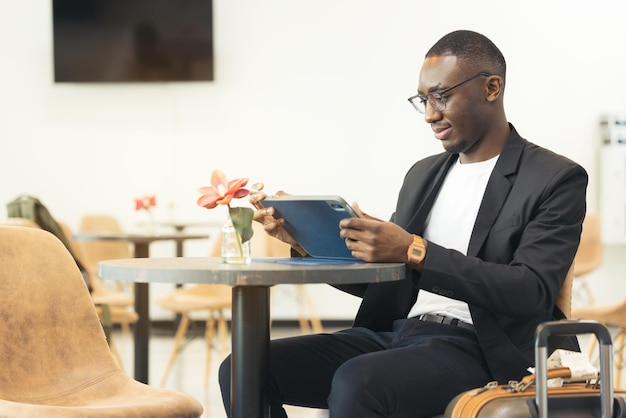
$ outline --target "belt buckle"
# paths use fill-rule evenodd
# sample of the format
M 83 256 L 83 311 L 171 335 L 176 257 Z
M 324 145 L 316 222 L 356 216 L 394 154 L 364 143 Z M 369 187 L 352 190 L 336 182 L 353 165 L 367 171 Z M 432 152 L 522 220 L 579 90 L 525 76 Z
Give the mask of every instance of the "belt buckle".
M 440 315 L 440 319 L 441 318 L 439 323 L 441 324 L 450 325 L 456 325 L 456 323 L 454 323 L 454 318 L 443 315 Z
M 444 315 L 438 314 L 433 315 L 437 318 L 437 320 L 432 322 L 434 322 L 446 325 L 458 326 L 458 325 L 460 321 L 458 318 L 455 318 Z
M 461 328 L 470 330 L 474 330 L 473 324 L 466 323 L 459 319 L 439 314 L 423 314 L 418 317 L 419 320 L 427 322 L 431 322 L 440 324 L 447 325 L 457 326 Z
M 462 322 L 457 318 L 448 318 L 450 319 L 449 324 L 452 325 L 457 326 Z

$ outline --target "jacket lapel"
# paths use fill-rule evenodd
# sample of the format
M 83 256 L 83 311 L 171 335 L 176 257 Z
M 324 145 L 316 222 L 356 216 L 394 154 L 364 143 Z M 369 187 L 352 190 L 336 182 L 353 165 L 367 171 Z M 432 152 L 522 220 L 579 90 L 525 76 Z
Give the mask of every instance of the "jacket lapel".
M 450 168 L 458 158 L 458 154 L 450 154 L 446 161 L 440 168 L 427 194 L 425 199 L 421 200 L 421 204 L 413 217 L 404 229 L 408 231 L 416 231 L 417 234 L 423 234 L 426 220 L 430 212 L 444 180 Z
M 477 256 L 501 209 L 508 196 L 514 182 L 514 178 L 510 177 L 516 174 L 524 145 L 524 141 L 511 125 L 511 133 L 503 149 L 490 178 L 478 213 L 468 248 L 467 256 Z

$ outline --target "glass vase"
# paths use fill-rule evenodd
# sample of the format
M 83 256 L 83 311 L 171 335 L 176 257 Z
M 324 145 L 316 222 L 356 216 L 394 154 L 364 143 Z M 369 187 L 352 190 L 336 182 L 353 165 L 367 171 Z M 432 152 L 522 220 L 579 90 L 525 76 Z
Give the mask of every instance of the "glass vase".
M 148 221 L 145 226 L 145 231 L 146 235 L 153 236 L 154 236 L 158 235 L 158 231 L 157 224 L 154 218 L 153 213 L 149 210 L 151 209 L 146 209 L 146 211 L 148 215 Z
M 251 261 L 251 255 L 250 240 L 243 243 L 241 241 L 241 236 L 237 233 L 229 215 L 221 230 L 221 254 L 223 263 L 232 264 L 249 264 Z

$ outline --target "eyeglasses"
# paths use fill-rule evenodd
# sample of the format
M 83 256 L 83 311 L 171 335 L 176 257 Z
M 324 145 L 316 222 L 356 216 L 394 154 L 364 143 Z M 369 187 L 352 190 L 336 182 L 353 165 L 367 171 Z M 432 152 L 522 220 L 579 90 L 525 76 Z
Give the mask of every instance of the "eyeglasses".
M 493 75 L 485 72 L 481 72 L 446 89 L 438 92 L 432 92 L 426 95 L 417 94 L 407 99 L 419 113 L 424 114 L 426 110 L 427 101 L 434 110 L 439 112 L 445 110 L 447 105 L 447 99 L 445 95 L 452 90 L 480 76 L 484 76 L 488 77 Z

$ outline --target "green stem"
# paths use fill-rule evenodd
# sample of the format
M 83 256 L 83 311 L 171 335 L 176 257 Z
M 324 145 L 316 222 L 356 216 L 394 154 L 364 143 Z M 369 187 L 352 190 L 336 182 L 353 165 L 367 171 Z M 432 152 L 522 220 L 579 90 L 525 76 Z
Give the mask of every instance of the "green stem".
M 235 233 L 237 241 L 238 247 L 238 251 L 239 257 L 244 258 L 243 247 L 242 239 L 239 233 L 235 230 Z
M 237 239 L 238 252 L 238 256 L 242 258 L 244 257 L 243 251 L 243 247 L 242 238 L 238 232 L 237 229 L 234 224 L 232 217 L 230 213 L 231 209 L 230 204 L 226 205 L 228 206 L 229 216 L 228 214 L 231 224 L 232 224 L 235 231 L 236 241 Z

